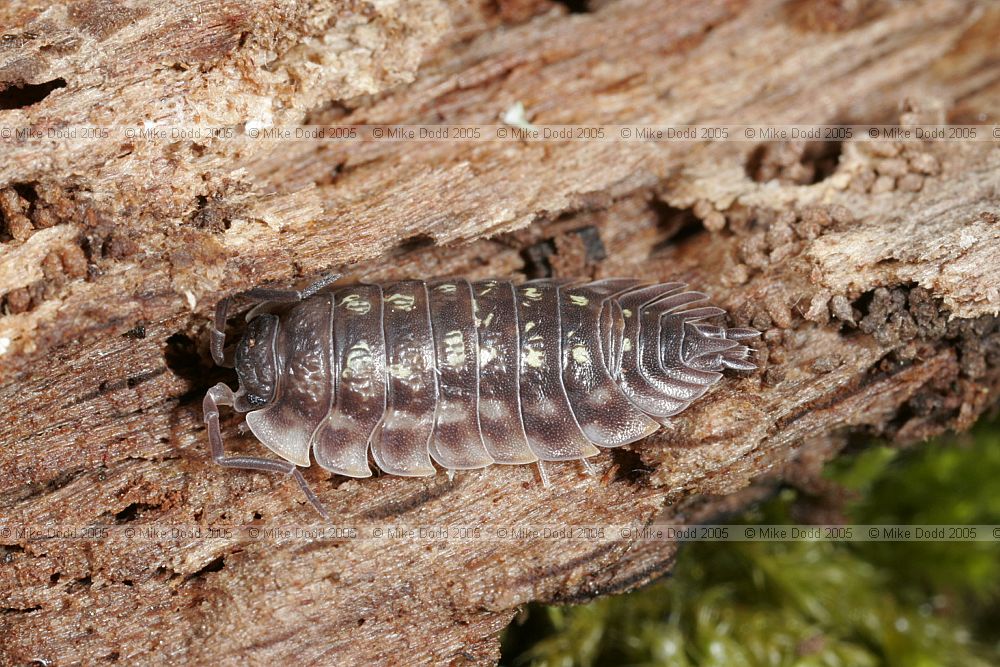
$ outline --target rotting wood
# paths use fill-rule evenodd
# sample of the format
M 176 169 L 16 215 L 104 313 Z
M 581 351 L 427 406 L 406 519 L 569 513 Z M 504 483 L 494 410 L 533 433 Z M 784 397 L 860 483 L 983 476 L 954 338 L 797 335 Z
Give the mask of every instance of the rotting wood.
M 1 354 L 0 517 L 54 523 L 310 523 L 315 518 L 287 480 L 217 469 L 208 459 L 199 403 L 205 388 L 221 377 L 206 362 L 206 326 L 215 300 L 267 280 L 289 285 L 337 267 L 370 279 L 458 274 L 638 275 L 696 283 L 743 323 L 763 329 L 758 374 L 728 380 L 676 420 L 673 429 L 600 459 L 597 480 L 568 465 L 555 467 L 553 488 L 543 489 L 530 468 L 492 469 L 445 478 L 344 481 L 311 470 L 306 475 L 339 521 L 356 522 L 524 524 L 698 522 L 749 502 L 783 479 L 806 480 L 856 432 L 882 435 L 904 444 L 969 424 L 999 396 L 1000 156 L 994 144 L 872 144 L 850 141 L 820 149 L 795 144 L 469 143 L 250 146 L 188 145 L 5 147 L 0 169 L 0 209 L 8 239 L 0 250 Z M 858 11 L 804 3 L 602 3 L 596 12 L 571 15 L 548 3 L 500 3 L 501 11 L 431 2 L 383 5 L 371 15 L 334 5 L 282 13 L 283 3 L 231 2 L 177 31 L 189 4 L 151 2 L 149 13 L 110 20 L 117 4 L 93 2 L 38 12 L 19 1 L 1 8 L 0 95 L 14 105 L 48 82 L 64 80 L 39 102 L 0 111 L 2 125 L 179 118 L 231 122 L 272 113 L 279 122 L 353 123 L 490 122 L 519 100 L 535 123 L 844 122 L 967 120 L 996 112 L 1000 88 L 993 43 L 1000 11 L 976 2 L 860 3 Z M 668 569 L 676 546 L 668 543 L 257 541 L 46 543 L 4 539 L 0 580 L 2 661 L 265 662 L 493 662 L 498 652 L 497 636 L 518 606 L 532 599 L 578 601 L 632 587 Z M 230 414 L 223 427 L 233 450 L 260 451 Z

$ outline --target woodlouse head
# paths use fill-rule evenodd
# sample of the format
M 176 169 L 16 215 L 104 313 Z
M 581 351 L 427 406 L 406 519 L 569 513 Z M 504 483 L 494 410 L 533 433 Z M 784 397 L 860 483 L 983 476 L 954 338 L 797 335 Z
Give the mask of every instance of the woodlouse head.
M 235 409 L 241 413 L 259 409 L 267 405 L 274 397 L 277 384 L 277 368 L 275 352 L 275 340 L 278 329 L 278 316 L 264 312 L 252 318 L 236 348 L 235 361 L 235 368 L 240 384 L 240 388 L 236 395 Z

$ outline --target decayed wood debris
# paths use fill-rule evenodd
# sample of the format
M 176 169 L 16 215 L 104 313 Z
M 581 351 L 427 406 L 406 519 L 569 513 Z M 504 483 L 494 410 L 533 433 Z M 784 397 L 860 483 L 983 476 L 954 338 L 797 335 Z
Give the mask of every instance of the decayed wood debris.
M 759 372 L 725 382 L 677 419 L 673 428 L 599 460 L 597 478 L 558 465 L 546 490 L 530 467 L 489 469 L 448 478 L 345 480 L 310 471 L 308 478 L 339 522 L 421 525 L 632 524 L 701 522 L 759 497 L 778 482 L 807 480 L 855 434 L 879 434 L 905 445 L 949 428 L 964 429 L 996 402 L 1000 380 L 1000 151 L 990 142 L 868 143 L 442 142 L 22 141 L 0 137 L 0 480 L 0 523 L 288 525 L 315 521 L 294 486 L 279 478 L 217 469 L 207 455 L 199 398 L 222 375 L 207 362 L 207 323 L 216 300 L 262 283 L 293 284 L 335 269 L 367 279 L 445 275 L 637 275 L 696 283 L 743 323 L 762 329 Z M 583 14 L 551 2 L 297 3 L 91 0 L 58 5 L 17 0 L 0 7 L 0 127 L 55 128 L 89 124 L 492 123 L 519 101 L 534 124 L 996 122 L 1000 89 L 995 47 L 1000 11 L 986 2 L 596 2 Z M 649 541 L 478 541 L 128 540 L 116 535 L 104 541 L 43 541 L 0 533 L 0 663 L 303 661 L 313 663 L 496 661 L 500 632 L 519 605 L 532 600 L 581 600 L 637 585 L 669 569 L 676 545 Z M 258 451 L 230 417 L 223 426 L 234 451 Z

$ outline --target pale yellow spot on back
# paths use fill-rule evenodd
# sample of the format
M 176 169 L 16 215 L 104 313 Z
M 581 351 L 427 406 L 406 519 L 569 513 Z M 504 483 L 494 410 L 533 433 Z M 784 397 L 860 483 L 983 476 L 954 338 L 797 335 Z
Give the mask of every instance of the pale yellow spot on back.
M 570 298 L 571 303 L 578 306 L 586 306 L 589 304 L 589 300 L 587 297 L 580 295 L 571 295 Z
M 361 315 L 367 314 L 371 309 L 371 303 L 357 294 L 349 294 L 342 299 L 341 306 L 351 312 Z
M 391 308 L 395 311 L 409 312 L 413 310 L 415 305 L 415 296 L 401 293 L 396 293 L 385 298 L 385 302 L 389 304 Z
M 345 366 L 341 373 L 342 385 L 344 389 L 367 399 L 373 398 L 376 394 L 375 371 L 372 352 L 369 344 L 365 341 L 361 340 L 352 345 L 347 352 Z
M 398 379 L 405 380 L 411 378 L 414 374 L 412 367 L 409 364 L 393 364 L 388 366 L 387 369 L 388 373 L 393 377 Z
M 446 365 L 455 368 L 460 368 L 464 366 L 466 358 L 465 351 L 464 338 L 461 330 L 454 330 L 447 333 L 444 338 L 445 348 L 445 359 Z
M 484 367 L 497 357 L 497 352 L 492 346 L 480 346 L 478 350 L 479 352 L 479 362 L 480 368 Z
M 342 373 L 342 377 L 348 379 L 353 376 L 366 372 L 371 367 L 371 349 L 369 345 L 366 341 L 358 341 L 349 350 L 346 359 L 346 365 Z
M 541 368 L 545 363 L 545 354 L 543 350 L 535 348 L 529 348 L 524 357 L 524 362 L 529 366 L 533 368 Z

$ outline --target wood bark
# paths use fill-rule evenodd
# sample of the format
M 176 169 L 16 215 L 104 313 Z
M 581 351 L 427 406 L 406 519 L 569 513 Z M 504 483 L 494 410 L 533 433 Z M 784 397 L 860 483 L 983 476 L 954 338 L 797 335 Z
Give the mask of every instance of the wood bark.
M 805 484 L 855 436 L 880 435 L 902 445 L 969 424 L 996 403 L 1000 386 L 1000 155 L 995 142 L 840 143 L 412 142 L 388 143 L 165 141 L 4 141 L 0 163 L 0 407 L 0 524 L 296 525 L 316 520 L 288 480 L 218 468 L 209 459 L 199 403 L 207 387 L 226 376 L 207 360 L 207 326 L 216 301 L 262 283 L 300 284 L 333 269 L 365 280 L 438 276 L 635 275 L 694 284 L 731 311 L 734 322 L 762 329 L 757 373 L 724 381 L 658 435 L 598 458 L 596 478 L 571 465 L 554 465 L 549 489 L 531 467 L 500 468 L 422 479 L 343 480 L 313 469 L 306 476 L 339 524 L 460 525 L 697 523 L 739 508 L 781 483 Z M 56 5 L 14 0 L 0 8 L 0 126 L 50 128 L 84 124 L 490 123 L 519 101 L 534 124 L 996 122 L 1000 88 L 996 43 L 1000 12 L 988 2 L 596 2 L 583 14 L 549 2 L 300 3 L 90 0 Z M 677 547 L 671 542 L 344 540 L 34 540 L 0 537 L 0 664 L 197 663 L 300 661 L 310 664 L 495 662 L 500 631 L 529 600 L 580 601 L 634 587 L 668 571 Z M 259 454 L 262 448 L 228 414 L 222 427 L 231 450 Z

